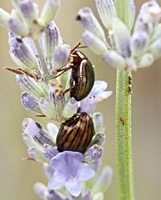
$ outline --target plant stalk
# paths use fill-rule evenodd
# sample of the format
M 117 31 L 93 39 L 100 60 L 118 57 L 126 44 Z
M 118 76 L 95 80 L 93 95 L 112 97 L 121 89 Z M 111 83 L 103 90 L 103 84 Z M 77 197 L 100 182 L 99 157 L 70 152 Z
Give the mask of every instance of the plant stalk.
M 117 155 L 117 160 L 118 182 L 118 199 L 121 200 L 134 200 L 133 183 L 133 179 L 132 158 L 132 147 L 131 126 L 131 92 L 130 88 L 131 84 L 131 72 L 130 72 L 123 70 L 119 70 L 118 68 L 117 72 L 117 76 L 116 95 L 116 133 Z

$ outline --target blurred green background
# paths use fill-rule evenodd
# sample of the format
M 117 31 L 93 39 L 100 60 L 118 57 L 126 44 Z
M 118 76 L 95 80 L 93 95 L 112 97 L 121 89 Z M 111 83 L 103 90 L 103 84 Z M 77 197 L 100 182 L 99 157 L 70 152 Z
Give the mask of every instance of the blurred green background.
M 9 49 L 8 40 L 8 33 L 6 29 L 0 27 L 0 200 L 36 200 L 40 199 L 33 193 L 33 184 L 37 181 L 41 181 L 46 184 L 47 180 L 44 175 L 42 165 L 38 163 L 30 161 L 22 161 L 21 158 L 28 156 L 27 152 L 27 148 L 24 143 L 21 136 L 22 131 L 21 124 L 24 118 L 34 116 L 27 111 L 22 107 L 20 99 L 21 91 L 16 82 L 14 74 L 6 71 L 2 68 L 5 66 L 16 67 L 8 54 Z M 143 70 L 139 70 L 133 74 L 132 114 L 133 156 L 134 172 L 135 190 L 136 200 L 157 200 L 161 199 L 161 65 L 161 59 L 155 62 L 151 67 Z M 106 194 L 105 200 L 117 200 L 117 194 L 116 170 L 115 141 L 115 86 L 116 74 L 115 70 L 107 66 L 104 62 L 100 61 L 100 58 L 92 53 L 87 49 L 83 49 L 85 53 L 95 66 L 96 80 L 104 80 L 109 83 L 108 90 L 112 90 L 113 94 L 109 99 L 102 102 L 97 105 L 96 111 L 101 111 L 104 115 L 104 123 L 106 127 L 106 133 L 107 137 L 103 157 L 104 165 L 110 165 L 113 169 L 113 180 Z M 56 22 L 60 30 L 62 36 L 72 47 L 81 39 L 82 30 L 78 22 L 74 20 L 80 7 L 90 6 L 98 18 L 94 0 L 61 0 L 61 8 L 56 18 Z M 0 7 L 10 12 L 12 7 L 11 0 L 0 0 Z M 138 14 L 140 6 L 144 1 L 136 0 L 136 9 Z M 46 126 L 47 120 L 38 118 L 36 120 Z M 41 9 L 46 0 L 37 0 Z M 157 1 L 161 4 L 161 0 Z

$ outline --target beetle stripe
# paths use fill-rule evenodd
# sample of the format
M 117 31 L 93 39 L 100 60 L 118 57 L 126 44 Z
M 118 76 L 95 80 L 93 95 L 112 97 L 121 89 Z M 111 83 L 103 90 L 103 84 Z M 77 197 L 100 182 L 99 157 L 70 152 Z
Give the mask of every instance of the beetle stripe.
M 85 116 L 85 120 L 84 121 L 86 125 L 84 128 L 83 133 L 81 137 L 77 146 L 76 147 L 75 151 L 79 151 L 83 150 L 84 153 L 85 147 L 84 149 L 85 144 L 84 146 L 86 139 L 89 139 L 87 137 L 88 133 L 86 136 L 87 131 L 86 131 L 88 127 L 88 122 L 89 124 L 88 119 L 88 118 L 89 117 Z
M 67 140 L 65 145 L 67 149 L 70 149 L 73 145 L 74 147 L 74 141 L 77 141 L 78 140 L 77 135 L 79 132 L 81 126 L 82 120 L 79 120 L 75 126 L 75 128 L 73 132 L 72 131 L 68 140 Z
M 76 151 L 78 146 L 79 146 L 81 150 L 83 145 L 82 142 L 82 140 L 85 132 L 86 124 L 86 117 L 84 114 L 81 118 L 82 123 L 81 124 L 80 129 L 78 131 L 79 136 L 77 140 L 76 139 L 74 143 L 73 144 L 73 148 L 74 146 L 73 151 Z

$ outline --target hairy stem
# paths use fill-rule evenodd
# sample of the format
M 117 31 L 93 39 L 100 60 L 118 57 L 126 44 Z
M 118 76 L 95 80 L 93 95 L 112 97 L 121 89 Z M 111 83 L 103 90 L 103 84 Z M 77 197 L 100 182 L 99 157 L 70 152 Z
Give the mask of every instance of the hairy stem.
M 118 181 L 118 192 L 119 200 L 134 200 L 133 187 L 133 179 L 132 160 L 132 147 L 131 142 L 132 144 L 131 129 L 131 95 L 130 91 L 131 79 L 131 73 L 127 71 L 125 71 L 117 70 L 117 74 L 116 99 L 116 132 L 117 154 L 117 159 Z

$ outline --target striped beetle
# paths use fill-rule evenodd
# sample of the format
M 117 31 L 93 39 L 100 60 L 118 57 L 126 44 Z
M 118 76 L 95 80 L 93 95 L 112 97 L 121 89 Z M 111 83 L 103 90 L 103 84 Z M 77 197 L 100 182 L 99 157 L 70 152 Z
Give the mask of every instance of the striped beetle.
M 83 153 L 85 152 L 93 137 L 95 133 L 94 128 L 93 122 L 91 118 L 87 113 L 83 112 L 82 113 L 78 113 L 74 114 L 71 118 L 67 120 L 63 123 L 61 125 L 58 133 L 56 142 L 58 149 L 60 152 L 65 151 L 75 151 Z

